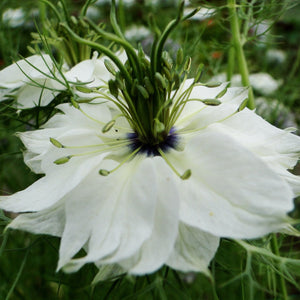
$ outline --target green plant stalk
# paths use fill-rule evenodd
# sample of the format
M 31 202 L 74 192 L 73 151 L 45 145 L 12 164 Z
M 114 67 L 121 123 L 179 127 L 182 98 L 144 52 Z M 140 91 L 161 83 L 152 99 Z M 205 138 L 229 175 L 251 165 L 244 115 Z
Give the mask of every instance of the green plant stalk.
M 241 39 L 239 22 L 238 19 L 236 8 L 236 0 L 227 0 L 228 7 L 230 15 L 230 21 L 232 36 L 232 42 L 234 47 L 238 62 L 239 69 L 242 79 L 242 84 L 245 86 L 249 86 L 248 99 L 247 104 L 248 108 L 253 109 L 255 108 L 255 104 L 253 92 L 252 88 L 250 84 L 248 67 L 243 49 L 243 44 Z
M 228 56 L 227 73 L 227 81 L 231 81 L 234 70 L 235 62 L 235 48 L 232 46 L 231 45 L 228 52 Z
M 285 281 L 285 280 L 283 276 L 279 276 L 280 285 L 280 289 L 284 300 L 288 300 L 289 298 L 287 292 Z M 275 233 L 273 234 L 272 235 L 271 244 L 272 250 L 275 255 L 280 256 L 279 250 L 277 237 Z

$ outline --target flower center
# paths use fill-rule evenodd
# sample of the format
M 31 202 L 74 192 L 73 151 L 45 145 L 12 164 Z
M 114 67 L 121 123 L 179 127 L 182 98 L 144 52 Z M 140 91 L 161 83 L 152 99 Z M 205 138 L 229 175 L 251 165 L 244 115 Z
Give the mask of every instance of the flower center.
M 140 148 L 139 152 L 145 154 L 149 157 L 154 156 L 161 156 L 159 149 L 165 153 L 166 153 L 171 149 L 176 149 L 177 144 L 178 146 L 179 139 L 178 135 L 175 131 L 174 126 L 170 131 L 168 135 L 160 142 L 155 142 L 151 143 L 147 142 L 143 142 L 139 137 L 137 133 L 129 133 L 127 136 L 130 142 L 129 146 L 132 151 L 134 151 Z

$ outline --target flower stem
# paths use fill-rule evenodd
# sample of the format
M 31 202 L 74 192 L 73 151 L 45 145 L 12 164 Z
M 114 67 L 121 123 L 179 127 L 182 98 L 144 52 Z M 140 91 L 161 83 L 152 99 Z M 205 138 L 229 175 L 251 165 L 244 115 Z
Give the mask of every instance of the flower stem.
M 285 280 L 283 276 L 279 276 L 280 285 L 280 289 L 284 300 L 289 300 L 286 287 Z M 275 255 L 280 256 L 279 250 L 277 237 L 275 233 L 272 235 L 271 244 L 272 250 Z
M 242 84 L 245 86 L 249 86 L 249 90 L 247 106 L 251 109 L 255 109 L 255 105 L 253 91 L 250 84 L 249 77 L 249 73 L 247 64 L 245 56 L 243 49 L 243 44 L 240 33 L 240 27 L 236 9 L 236 0 L 227 0 L 229 10 L 230 14 L 230 22 L 232 34 L 232 42 L 235 49 L 235 52 L 237 56 L 238 66 L 239 64 L 239 69 L 242 79 Z

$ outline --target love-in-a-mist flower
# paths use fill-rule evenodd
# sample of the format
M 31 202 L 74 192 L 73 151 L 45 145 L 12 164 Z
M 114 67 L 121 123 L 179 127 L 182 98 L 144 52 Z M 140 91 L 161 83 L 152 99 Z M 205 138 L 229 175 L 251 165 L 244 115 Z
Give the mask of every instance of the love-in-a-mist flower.
M 300 193 L 300 179 L 286 170 L 294 167 L 299 156 L 300 139 L 289 131 L 277 129 L 248 109 L 238 110 L 247 97 L 247 90 L 240 88 L 226 88 L 228 84 L 203 85 L 198 82 L 200 72 L 194 79 L 186 79 L 191 63 L 190 59 L 183 60 L 180 50 L 175 64 L 169 55 L 161 51 L 172 22 L 155 42 L 150 61 L 146 58 L 141 49 L 137 52 L 125 43 L 128 60 L 124 65 L 108 50 L 107 54 L 119 69 L 109 68 L 115 79 L 108 80 L 108 88 L 98 89 L 98 98 L 88 103 L 80 103 L 72 99 L 72 104 L 62 104 L 57 107 L 61 112 L 54 115 L 42 129 L 18 134 L 27 150 L 24 154 L 25 163 L 35 172 L 46 175 L 24 190 L 0 199 L 0 207 L 8 211 L 22 212 L 8 227 L 61 237 L 58 268 L 72 273 L 87 263 L 94 263 L 98 266 L 113 265 L 121 272 L 136 274 L 151 273 L 165 265 L 184 272 L 191 271 L 208 272 L 209 263 L 214 256 L 222 237 L 244 239 L 258 238 L 271 232 L 290 231 L 288 214 L 293 208 L 293 198 Z M 87 253 L 81 257 L 74 257 L 82 247 Z M 176 23 L 182 19 L 180 13 Z

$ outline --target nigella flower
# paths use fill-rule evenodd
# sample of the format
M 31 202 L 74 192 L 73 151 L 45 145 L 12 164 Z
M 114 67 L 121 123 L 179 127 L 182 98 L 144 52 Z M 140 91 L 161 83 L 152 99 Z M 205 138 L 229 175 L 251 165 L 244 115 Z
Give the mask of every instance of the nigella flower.
M 115 20 L 113 0 L 112 11 L 112 26 L 118 35 L 101 33 L 109 40 L 124 46 L 128 59 L 125 64 L 111 51 L 79 37 L 70 28 L 64 26 L 75 40 L 103 51 L 114 62 L 107 67 L 112 76 L 104 86 L 92 92 L 98 96 L 88 103 L 82 103 L 80 98 L 73 97 L 69 103 L 61 104 L 56 108 L 62 112 L 54 115 L 42 129 L 18 134 L 27 149 L 24 155 L 25 162 L 35 173 L 46 174 L 25 190 L 0 198 L 0 207 L 6 211 L 22 212 L 8 227 L 61 237 L 58 268 L 72 273 L 87 263 L 94 263 L 98 266 L 115 266 L 119 271 L 134 274 L 145 274 L 157 271 L 163 264 L 184 272 L 190 271 L 208 272 L 208 266 L 218 247 L 220 238 L 253 239 L 278 231 L 291 232 L 290 222 L 287 214 L 293 209 L 293 198 L 300 193 L 300 178 L 287 171 L 295 166 L 299 156 L 300 139 L 289 131 L 277 129 L 246 108 L 240 111 L 247 98 L 247 90 L 243 88 L 227 88 L 227 84 L 198 84 L 201 73 L 201 67 L 194 78 L 187 79 L 191 64 L 191 58 L 183 59 L 182 49 L 178 51 L 175 63 L 163 49 L 167 37 L 176 24 L 186 19 L 183 15 L 183 2 L 176 20 L 171 22 L 161 34 L 155 38 L 150 58 L 146 57 L 142 49 L 136 51 L 124 40 Z M 79 258 L 75 255 L 83 248 L 87 254 Z
M 257 238 L 274 231 L 286 230 L 288 226 L 287 213 L 293 209 L 293 197 L 300 192 L 299 178 L 285 170 L 293 167 L 297 160 L 300 147 L 300 141 L 297 136 L 272 126 L 248 109 L 236 112 L 248 94 L 242 88 L 229 88 L 225 94 L 216 101 L 222 102 L 217 106 L 209 106 L 201 102 L 187 101 L 193 99 L 213 99 L 224 90 L 225 84 L 212 88 L 199 85 L 191 86 L 192 80 L 187 80 L 178 91 L 172 93 L 173 102 L 187 102 L 179 117 L 161 141 L 153 143 L 141 139 L 121 112 L 103 103 L 82 104 L 77 108 L 65 103 L 58 107 L 62 113 L 55 115 L 42 129 L 18 134 L 26 147 L 25 162 L 34 172 L 46 175 L 26 189 L 11 196 L 1 197 L 0 207 L 8 211 L 25 212 L 16 218 L 8 227 L 61 237 L 60 254 L 58 268 L 63 268 L 67 271 L 77 271 L 84 263 L 94 262 L 98 265 L 116 264 L 124 270 L 133 274 L 143 274 L 155 271 L 164 264 L 181 271 L 196 271 L 205 272 L 218 247 L 220 237 L 237 238 Z M 86 257 L 73 258 L 83 246 L 86 250 Z

